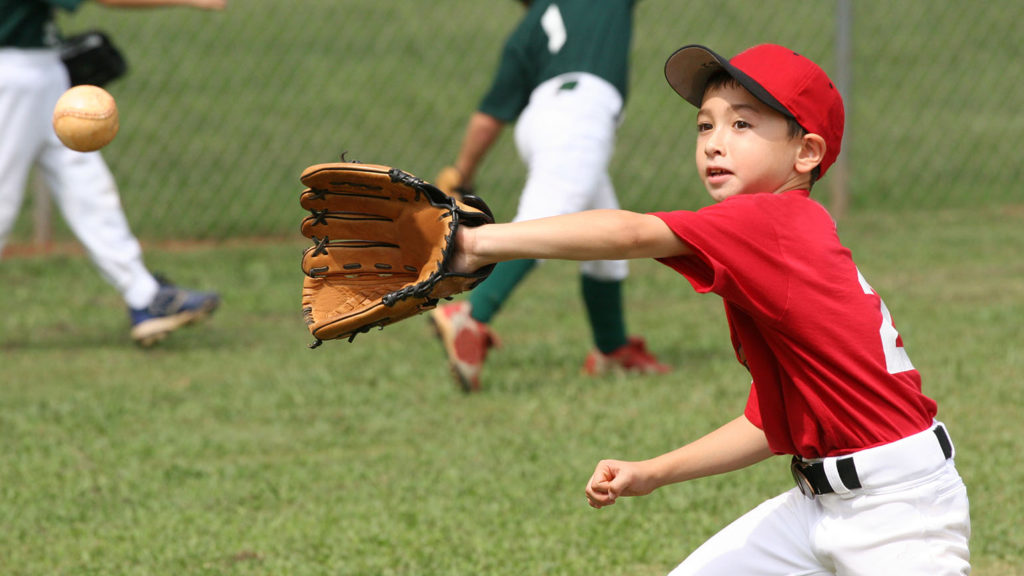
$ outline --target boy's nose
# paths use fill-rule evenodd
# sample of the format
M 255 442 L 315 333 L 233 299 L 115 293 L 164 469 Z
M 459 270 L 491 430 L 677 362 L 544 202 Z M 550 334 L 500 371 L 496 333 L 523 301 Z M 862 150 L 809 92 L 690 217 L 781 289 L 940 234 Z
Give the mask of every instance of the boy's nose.
M 724 154 L 724 149 L 722 145 L 722 137 L 719 131 L 712 131 L 707 137 L 704 144 L 705 154 L 709 157 Z

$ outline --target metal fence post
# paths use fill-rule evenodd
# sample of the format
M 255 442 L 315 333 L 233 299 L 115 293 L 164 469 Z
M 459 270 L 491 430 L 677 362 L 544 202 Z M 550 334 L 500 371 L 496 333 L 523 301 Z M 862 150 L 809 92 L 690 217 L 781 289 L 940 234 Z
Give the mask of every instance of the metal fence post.
M 42 178 L 37 175 L 33 176 L 33 245 L 36 250 L 48 251 L 51 246 L 53 239 L 52 212 L 52 200 L 48 189 Z

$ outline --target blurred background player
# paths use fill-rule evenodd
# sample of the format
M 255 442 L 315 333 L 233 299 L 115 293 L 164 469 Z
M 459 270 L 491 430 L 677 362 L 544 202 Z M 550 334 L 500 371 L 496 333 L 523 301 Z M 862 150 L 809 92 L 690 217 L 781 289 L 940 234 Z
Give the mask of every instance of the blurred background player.
M 515 122 L 515 143 L 528 172 L 514 221 L 520 221 L 590 209 L 619 207 L 608 169 L 627 92 L 634 5 L 637 0 L 523 0 L 526 14 L 506 41 L 491 87 L 470 119 L 455 164 L 442 170 L 434 182 L 449 194 L 472 189 L 475 172 L 507 123 Z M 489 349 L 499 343 L 488 325 L 512 292 L 539 261 L 530 259 L 499 263 L 492 276 L 473 291 L 468 300 L 437 307 L 431 314 L 458 384 L 467 392 L 480 389 L 480 372 Z M 584 262 L 580 266 L 581 289 L 595 346 L 584 361 L 583 372 L 595 375 L 614 369 L 648 373 L 665 373 L 671 369 L 648 352 L 643 338 L 627 336 L 623 307 L 622 283 L 629 273 L 626 260 Z
M 58 99 L 70 86 L 68 73 L 60 58 L 59 48 L 61 37 L 55 22 L 55 9 L 75 11 L 85 0 L 0 0 L 0 172 L 0 254 L 18 215 L 30 169 L 36 166 L 72 231 L 83 245 L 104 278 L 118 290 L 129 308 L 132 340 L 143 346 L 150 346 L 178 328 L 208 316 L 219 305 L 219 295 L 212 293 L 186 290 L 156 279 L 143 263 L 141 246 L 131 231 L 125 217 L 114 178 L 99 152 L 80 153 L 66 148 L 55 135 L 51 122 L 54 107 Z M 226 0 L 95 0 L 100 4 L 117 7 L 186 6 L 218 11 L 226 6 Z

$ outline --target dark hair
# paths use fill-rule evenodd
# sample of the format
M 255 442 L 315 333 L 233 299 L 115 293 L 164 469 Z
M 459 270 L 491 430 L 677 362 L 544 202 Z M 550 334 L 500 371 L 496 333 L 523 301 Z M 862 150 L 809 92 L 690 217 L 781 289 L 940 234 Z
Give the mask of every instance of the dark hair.
M 744 88 L 741 84 L 724 70 L 720 70 L 712 74 L 708 80 L 704 89 L 705 93 L 711 89 L 716 89 L 724 87 L 735 87 Z M 788 134 L 791 139 L 801 138 L 809 132 L 796 121 L 796 119 L 788 115 L 783 115 L 787 122 Z M 820 164 L 811 170 L 810 177 L 811 177 L 808 188 L 813 188 L 814 183 L 819 179 L 821 171 Z

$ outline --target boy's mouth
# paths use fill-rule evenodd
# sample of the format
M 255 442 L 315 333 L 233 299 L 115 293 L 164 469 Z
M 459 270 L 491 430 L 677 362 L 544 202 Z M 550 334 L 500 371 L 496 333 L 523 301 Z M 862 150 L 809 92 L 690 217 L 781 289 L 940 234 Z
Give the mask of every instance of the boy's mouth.
M 706 174 L 708 181 L 718 181 L 726 178 L 732 175 L 732 172 L 723 168 L 717 167 L 708 167 L 706 170 Z

